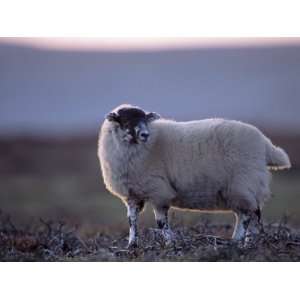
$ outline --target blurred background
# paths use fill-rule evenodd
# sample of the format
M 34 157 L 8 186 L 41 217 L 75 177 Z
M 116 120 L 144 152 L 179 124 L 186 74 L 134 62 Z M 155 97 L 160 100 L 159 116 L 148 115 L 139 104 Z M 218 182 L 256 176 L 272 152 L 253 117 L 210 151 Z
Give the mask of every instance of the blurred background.
M 104 189 L 97 156 L 97 135 L 105 114 L 121 103 L 129 103 L 140 106 L 146 110 L 159 112 L 163 117 L 185 120 L 219 117 L 236 119 L 256 125 L 277 144 L 288 152 L 293 166 L 292 170 L 274 173 L 272 185 L 273 196 L 264 209 L 264 217 L 270 221 L 278 221 L 286 214 L 295 226 L 300 226 L 300 38 L 223 39 L 191 38 L 139 39 L 24 38 L 0 38 L 0 209 L 12 216 L 14 221 L 21 224 L 27 224 L 40 217 L 53 220 L 60 220 L 79 225 L 89 231 L 101 229 L 114 230 L 127 227 L 126 211 L 124 205 Z M 197 222 L 204 218 L 231 222 L 234 218 L 189 212 L 174 212 L 178 221 L 187 224 Z M 140 223 L 148 226 L 154 224 L 151 211 L 148 206 Z

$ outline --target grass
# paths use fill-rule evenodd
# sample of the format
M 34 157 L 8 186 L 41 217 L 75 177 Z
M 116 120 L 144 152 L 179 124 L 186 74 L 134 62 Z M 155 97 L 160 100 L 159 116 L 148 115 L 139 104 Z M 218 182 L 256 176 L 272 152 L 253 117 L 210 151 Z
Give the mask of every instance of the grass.
M 38 217 L 46 218 L 56 221 L 63 220 L 72 224 L 79 224 L 84 227 L 88 227 L 92 230 L 98 230 L 98 227 L 123 228 L 127 229 L 127 222 L 125 206 L 121 202 L 121 201 L 104 190 L 100 176 L 76 175 L 70 175 L 62 173 L 58 175 L 43 177 L 32 174 L 27 175 L 19 174 L 12 176 L 1 178 L 0 197 L 0 209 L 10 214 L 17 224 L 27 224 Z M 274 174 L 272 186 L 273 197 L 266 205 L 263 211 L 263 216 L 266 221 L 273 222 L 279 219 L 284 215 L 288 215 L 291 225 L 299 227 L 300 205 L 300 185 L 298 184 L 300 177 L 299 173 L 288 174 L 284 172 L 282 173 Z M 234 220 L 232 216 L 226 215 L 203 214 L 198 212 L 178 212 L 174 211 L 172 215 L 186 225 L 193 225 L 202 219 L 208 219 L 215 222 L 219 221 L 232 223 Z M 146 207 L 146 211 L 143 215 L 141 221 L 146 226 L 154 226 L 153 214 L 150 207 Z

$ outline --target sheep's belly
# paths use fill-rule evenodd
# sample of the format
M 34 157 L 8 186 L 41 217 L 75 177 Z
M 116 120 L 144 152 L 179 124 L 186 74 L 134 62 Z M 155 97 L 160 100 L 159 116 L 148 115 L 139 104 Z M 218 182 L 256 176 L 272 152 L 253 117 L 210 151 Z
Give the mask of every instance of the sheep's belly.
M 227 200 L 222 193 L 223 192 L 218 192 L 216 193 L 206 194 L 186 193 L 178 195 L 177 197 L 173 199 L 171 203 L 172 207 L 183 209 L 198 210 L 208 210 L 206 211 L 215 210 L 229 210 L 230 208 L 229 204 Z

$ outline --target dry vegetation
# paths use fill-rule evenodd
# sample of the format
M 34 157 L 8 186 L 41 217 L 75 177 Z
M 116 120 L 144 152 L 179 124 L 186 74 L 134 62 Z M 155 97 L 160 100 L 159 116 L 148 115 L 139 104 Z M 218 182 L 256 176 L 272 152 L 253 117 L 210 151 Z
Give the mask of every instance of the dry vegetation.
M 233 230 L 230 225 L 214 225 L 210 223 L 201 223 L 196 226 L 190 227 L 174 226 L 177 237 L 173 245 L 166 246 L 158 232 L 153 229 L 143 229 L 140 238 L 140 247 L 129 250 L 125 247 L 127 243 L 127 233 L 99 233 L 93 236 L 82 236 L 77 228 L 71 228 L 62 223 L 54 223 L 42 220 L 30 228 L 21 229 L 16 227 L 8 216 L 1 214 L 0 221 L 0 261 L 7 261 L 300 261 L 300 232 L 292 229 L 285 220 L 278 224 L 265 224 L 264 231 L 255 243 L 244 247 L 233 242 L 228 238 L 215 237 L 209 232 L 216 232 L 223 236 L 229 236 Z

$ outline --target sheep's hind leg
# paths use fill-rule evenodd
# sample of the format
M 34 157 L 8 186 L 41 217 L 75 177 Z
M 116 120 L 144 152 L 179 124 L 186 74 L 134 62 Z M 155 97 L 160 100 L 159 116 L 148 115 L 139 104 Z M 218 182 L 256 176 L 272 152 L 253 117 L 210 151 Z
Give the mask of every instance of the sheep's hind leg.
M 237 241 L 244 241 L 246 246 L 247 245 L 251 244 L 250 243 L 255 241 L 257 237 L 261 230 L 260 214 L 260 210 L 258 208 L 256 211 L 252 212 L 241 212 L 235 213 L 236 219 L 236 224 L 234 232 L 232 238 Z
M 244 214 L 240 212 L 239 213 L 235 213 L 236 221 L 236 223 L 232 239 L 236 241 L 241 241 L 245 239 L 247 230 L 250 222 L 250 217 L 248 214 Z
M 259 235 L 263 229 L 263 227 L 261 221 L 261 212 L 259 208 L 257 210 L 251 213 L 251 217 L 248 228 L 247 229 L 245 240 L 245 243 L 248 244 L 252 244 L 256 242 Z
M 165 242 L 167 245 L 172 243 L 175 239 L 175 235 L 171 229 L 170 228 L 168 221 L 168 213 L 169 207 L 154 207 L 154 211 L 156 223 L 164 238 Z

